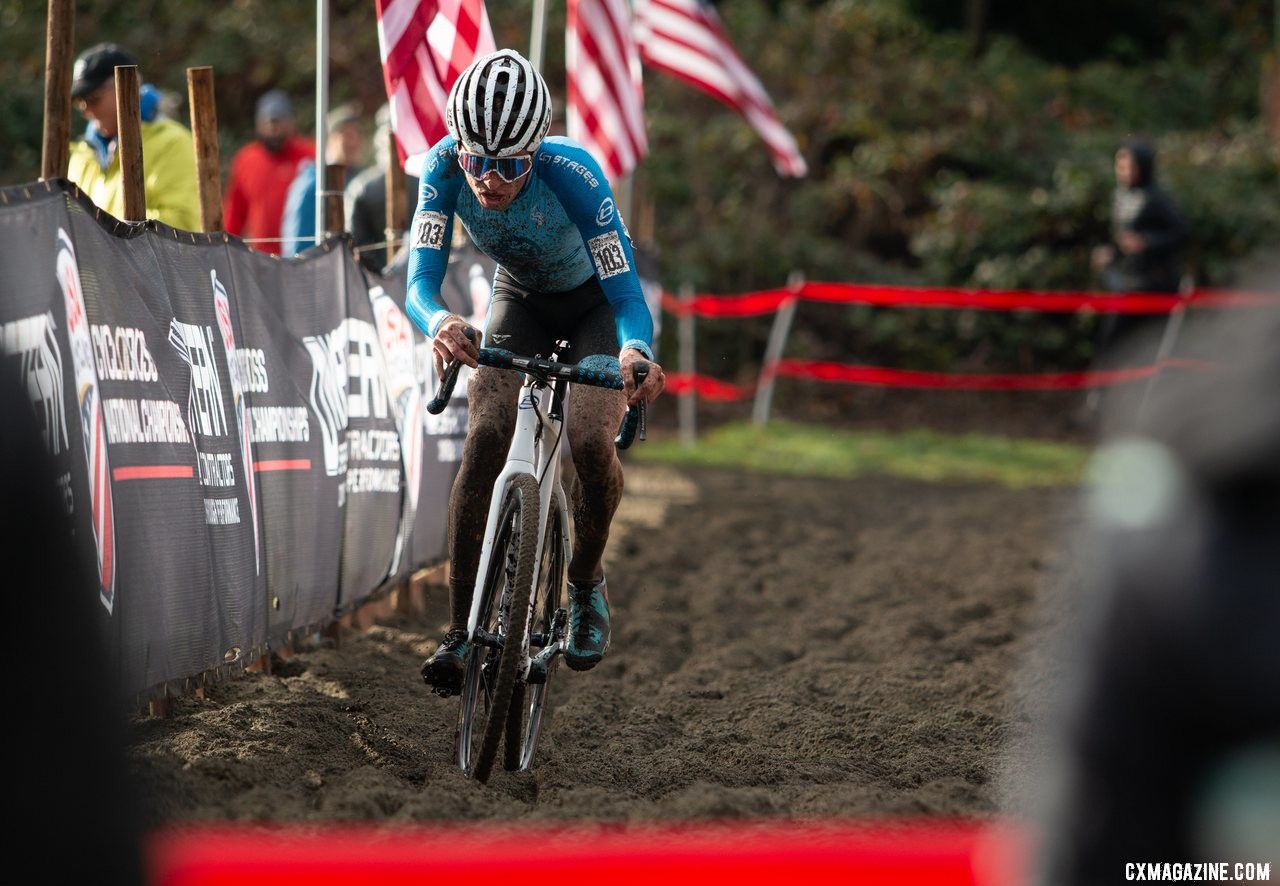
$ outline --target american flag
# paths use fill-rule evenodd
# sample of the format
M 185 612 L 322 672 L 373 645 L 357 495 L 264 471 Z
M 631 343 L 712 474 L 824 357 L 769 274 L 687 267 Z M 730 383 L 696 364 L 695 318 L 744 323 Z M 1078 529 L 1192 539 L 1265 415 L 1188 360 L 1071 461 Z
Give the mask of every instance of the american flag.
M 779 175 L 799 177 L 807 174 L 807 166 L 794 138 L 781 121 L 764 87 L 736 51 L 714 7 L 705 0 L 634 0 L 637 41 L 641 57 L 645 64 L 667 72 L 710 94 L 739 112 L 765 141 Z
M 446 132 L 444 113 L 449 90 L 462 71 L 477 57 L 494 51 L 496 46 L 483 0 L 376 0 L 379 44 L 392 121 L 401 160 L 408 174 L 418 176 L 426 153 Z
M 628 0 L 569 0 L 567 8 L 566 61 L 567 89 L 567 134 L 591 152 L 599 161 L 609 179 L 615 183 L 630 173 L 647 153 L 640 60 L 631 28 L 631 15 Z

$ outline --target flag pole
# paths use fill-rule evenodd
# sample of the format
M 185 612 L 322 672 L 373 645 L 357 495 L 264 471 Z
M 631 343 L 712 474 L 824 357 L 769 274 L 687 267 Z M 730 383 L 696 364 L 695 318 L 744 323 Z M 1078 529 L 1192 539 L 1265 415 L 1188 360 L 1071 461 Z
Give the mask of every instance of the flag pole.
M 326 186 L 325 169 L 325 131 L 327 124 L 329 57 L 329 0 L 317 0 L 316 25 L 315 148 L 316 195 L 314 211 L 315 215 L 314 243 L 318 244 L 323 240 L 325 229 L 325 200 L 322 196 Z
M 534 0 L 531 28 L 531 39 L 529 60 L 535 69 L 541 72 L 542 66 L 543 47 L 545 38 L 546 14 L 546 0 Z

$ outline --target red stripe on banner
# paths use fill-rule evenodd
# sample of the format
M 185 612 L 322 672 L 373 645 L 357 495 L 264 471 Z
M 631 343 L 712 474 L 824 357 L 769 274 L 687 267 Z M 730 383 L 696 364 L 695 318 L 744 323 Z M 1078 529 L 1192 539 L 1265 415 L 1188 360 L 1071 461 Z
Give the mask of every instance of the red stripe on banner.
M 112 472 L 112 478 L 116 481 L 124 481 L 144 479 L 185 479 L 194 477 L 194 467 L 187 465 L 161 465 L 157 466 L 131 466 L 115 468 Z
M 1028 836 L 1010 826 L 965 821 L 926 823 L 835 823 L 828 825 L 692 825 L 681 828 L 636 826 L 607 831 L 555 827 L 451 827 L 267 829 L 198 828 L 160 832 L 146 846 L 154 886 L 215 886 L 259 882 L 280 886 L 324 886 L 359 883 L 363 886 L 406 886 L 476 878 L 477 874 L 495 882 L 524 880 L 551 864 L 560 882 L 637 886 L 671 883 L 728 883 L 739 886 L 785 882 L 893 884 L 897 886 L 1013 886 L 1028 857 Z
M 311 459 L 285 459 L 283 460 L 263 460 L 254 462 L 254 471 L 259 473 L 276 471 L 309 470 L 312 464 Z

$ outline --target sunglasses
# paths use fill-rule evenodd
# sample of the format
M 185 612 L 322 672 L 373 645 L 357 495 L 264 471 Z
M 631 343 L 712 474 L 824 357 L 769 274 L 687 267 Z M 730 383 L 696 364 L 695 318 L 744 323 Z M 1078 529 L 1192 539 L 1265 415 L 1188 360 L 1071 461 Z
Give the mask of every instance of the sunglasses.
M 529 172 L 532 167 L 532 155 L 524 155 L 499 158 L 495 158 L 458 151 L 458 164 L 471 177 L 481 180 L 490 170 L 495 171 L 502 180 L 508 183 L 514 182 Z

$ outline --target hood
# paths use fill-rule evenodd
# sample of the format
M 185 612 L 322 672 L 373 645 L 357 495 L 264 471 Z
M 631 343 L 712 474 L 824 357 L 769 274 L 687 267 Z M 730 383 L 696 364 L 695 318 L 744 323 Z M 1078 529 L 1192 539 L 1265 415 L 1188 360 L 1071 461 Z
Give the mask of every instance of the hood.
M 1129 151 L 1137 170 L 1137 175 L 1133 187 L 1145 187 L 1155 183 L 1155 148 L 1148 142 L 1141 139 L 1129 139 L 1122 146 Z

